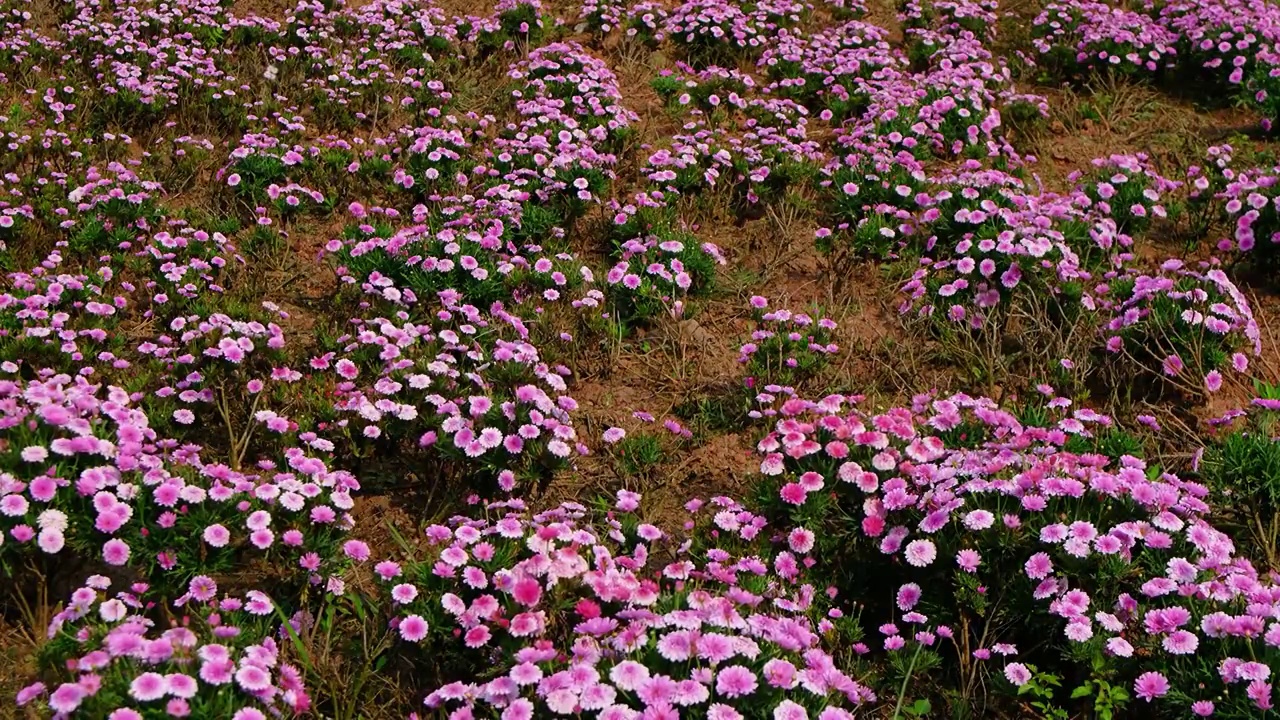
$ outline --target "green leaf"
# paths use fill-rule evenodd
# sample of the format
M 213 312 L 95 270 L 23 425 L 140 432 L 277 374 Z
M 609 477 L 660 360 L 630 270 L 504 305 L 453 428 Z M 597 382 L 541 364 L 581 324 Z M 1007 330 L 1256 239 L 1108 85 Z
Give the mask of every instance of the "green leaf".
M 927 699 L 921 698 L 914 702 L 906 711 L 913 716 L 920 717 L 931 711 L 931 702 Z
M 1087 682 L 1086 683 L 1076 688 L 1070 695 L 1071 699 L 1077 699 L 1086 697 L 1092 694 L 1092 684 Z

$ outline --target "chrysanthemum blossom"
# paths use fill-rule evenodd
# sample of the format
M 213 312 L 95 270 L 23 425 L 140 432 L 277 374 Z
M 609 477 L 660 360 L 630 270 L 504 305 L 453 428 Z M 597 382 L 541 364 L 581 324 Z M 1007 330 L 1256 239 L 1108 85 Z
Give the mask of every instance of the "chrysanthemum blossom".
M 1136 696 L 1144 701 L 1149 702 L 1168 693 L 1170 689 L 1170 683 L 1160 672 L 1150 671 L 1142 674 L 1135 680 L 1134 687 Z
M 909 564 L 915 567 L 926 567 L 932 563 L 936 558 L 937 553 L 936 547 L 932 541 L 925 539 L 919 539 L 908 544 L 904 552 L 904 556 Z

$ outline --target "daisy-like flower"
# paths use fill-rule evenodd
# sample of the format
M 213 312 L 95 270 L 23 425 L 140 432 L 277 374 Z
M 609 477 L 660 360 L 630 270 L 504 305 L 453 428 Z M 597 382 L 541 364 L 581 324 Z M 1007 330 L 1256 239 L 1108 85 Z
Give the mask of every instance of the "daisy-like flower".
M 1209 392 L 1217 392 L 1221 389 L 1223 382 L 1223 377 L 1220 372 L 1216 370 L 1212 370 L 1205 376 L 1204 380 L 1206 388 Z
M 168 694 L 168 683 L 165 676 L 152 672 L 148 672 L 140 675 L 131 682 L 129 692 L 130 696 L 141 702 L 147 702 L 159 699 Z
M 424 639 L 427 635 L 429 628 L 427 621 L 420 616 L 415 614 L 407 617 L 401 620 L 398 628 L 401 636 L 404 640 L 411 642 L 419 642 Z
M 1004 672 L 1005 676 L 1011 684 L 1020 687 L 1030 682 L 1032 675 L 1026 666 L 1021 663 L 1011 663 L 1005 667 Z
M 263 691 L 271 686 L 271 676 L 267 671 L 255 665 L 243 664 L 235 673 L 236 683 L 245 690 L 251 693 Z
M 745 696 L 754 692 L 758 685 L 758 680 L 755 674 L 749 669 L 740 665 L 733 665 L 721 669 L 716 678 L 716 694 L 728 698 L 736 698 Z
M 896 602 L 899 609 L 904 612 L 908 612 L 914 608 L 921 598 L 922 592 L 920 586 L 914 583 L 908 583 L 900 587 L 897 593 Z
M 957 552 L 956 559 L 957 565 L 966 572 L 971 573 L 975 572 L 981 563 L 981 556 L 978 551 L 971 549 L 963 549 Z
M 925 539 L 920 539 L 908 543 L 904 552 L 904 556 L 909 564 L 915 567 L 926 567 L 932 563 L 936 558 L 937 553 L 936 547 L 932 541 Z
M 816 537 L 812 531 L 802 527 L 793 529 L 788 535 L 788 545 L 794 552 L 801 553 L 807 553 L 814 548 Z
M 1168 693 L 1170 689 L 1170 683 L 1163 674 L 1153 671 L 1149 671 L 1142 674 L 1135 680 L 1134 689 L 1136 696 L 1144 701 L 1149 702 Z

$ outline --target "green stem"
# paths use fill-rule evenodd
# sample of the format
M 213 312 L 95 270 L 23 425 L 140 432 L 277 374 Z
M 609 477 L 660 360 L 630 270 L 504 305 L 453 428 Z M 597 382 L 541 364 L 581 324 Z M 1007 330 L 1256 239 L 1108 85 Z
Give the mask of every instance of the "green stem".
M 905 693 L 919 655 L 923 648 L 923 644 L 917 644 L 916 650 L 912 657 L 907 669 L 900 687 L 899 693 L 892 720 L 899 720 L 905 697 Z

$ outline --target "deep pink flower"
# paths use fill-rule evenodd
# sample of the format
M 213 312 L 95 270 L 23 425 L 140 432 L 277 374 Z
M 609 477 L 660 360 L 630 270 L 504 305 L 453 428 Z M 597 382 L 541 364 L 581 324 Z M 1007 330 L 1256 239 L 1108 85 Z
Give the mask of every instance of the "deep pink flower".
M 418 642 L 424 639 L 427 635 L 429 627 L 427 621 L 418 615 L 411 615 L 400 620 L 399 630 L 401 637 L 407 641 L 412 642 Z

